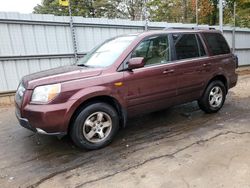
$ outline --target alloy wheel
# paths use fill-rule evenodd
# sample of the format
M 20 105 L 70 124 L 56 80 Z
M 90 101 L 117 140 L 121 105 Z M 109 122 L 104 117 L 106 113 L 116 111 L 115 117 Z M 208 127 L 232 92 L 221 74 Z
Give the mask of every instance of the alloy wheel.
M 108 137 L 111 131 L 112 127 L 112 122 L 111 118 L 107 113 L 103 112 L 96 112 L 94 113 L 93 113 L 89 116 L 87 118 L 84 123 L 83 128 L 83 134 L 84 136 L 89 142 L 96 143 L 102 142 L 104 140 Z
M 222 103 L 223 99 L 223 93 L 222 89 L 218 86 L 216 86 L 212 88 L 209 94 L 209 103 L 211 107 L 215 108 L 219 107 Z

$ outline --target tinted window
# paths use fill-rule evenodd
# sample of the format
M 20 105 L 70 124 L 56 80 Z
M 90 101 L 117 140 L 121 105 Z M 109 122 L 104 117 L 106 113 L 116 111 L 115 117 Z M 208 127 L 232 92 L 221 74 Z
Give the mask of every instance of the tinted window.
M 177 60 L 191 58 L 200 57 L 199 49 L 198 46 L 195 34 L 173 34 L 173 40 L 175 48 L 176 54 L 176 58 Z
M 197 36 L 199 48 L 200 52 L 199 50 L 200 54 L 200 56 L 205 56 L 206 54 L 204 47 L 199 36 Z
M 213 55 L 227 54 L 230 53 L 230 50 L 227 43 L 222 35 L 218 33 L 205 33 L 204 35 L 207 41 L 209 47 Z
M 144 57 L 146 62 L 146 65 L 157 64 L 161 63 L 165 63 L 170 60 L 170 50 L 169 46 L 168 37 L 166 36 L 158 36 L 142 41 L 136 48 L 132 53 L 131 55 L 132 59 L 134 57 Z

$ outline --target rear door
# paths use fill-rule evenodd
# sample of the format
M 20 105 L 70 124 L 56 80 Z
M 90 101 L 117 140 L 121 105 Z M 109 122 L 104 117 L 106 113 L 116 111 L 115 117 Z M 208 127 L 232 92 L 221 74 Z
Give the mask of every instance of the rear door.
M 178 102 L 181 103 L 190 101 L 198 99 L 201 95 L 205 84 L 211 73 L 211 63 L 209 62 L 209 58 L 205 49 L 204 44 L 199 35 L 194 33 L 179 33 L 175 34 L 172 34 L 173 43 L 174 57 L 175 61 L 173 63 L 177 64 L 176 69 L 176 74 L 178 75 L 177 88 L 177 94 Z

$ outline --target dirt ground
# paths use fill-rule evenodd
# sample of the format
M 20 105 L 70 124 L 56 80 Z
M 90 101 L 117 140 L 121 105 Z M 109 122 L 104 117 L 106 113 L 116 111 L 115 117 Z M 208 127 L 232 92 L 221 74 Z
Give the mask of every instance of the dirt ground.
M 229 92 L 224 108 L 217 114 L 208 115 L 199 110 L 196 102 L 186 104 L 130 120 L 126 129 L 122 129 L 112 144 L 103 149 L 95 151 L 82 151 L 75 147 L 68 137 L 59 140 L 55 137 L 39 136 L 19 126 L 15 117 L 13 107 L 0 107 L 0 188 L 17 187 L 117 187 L 146 187 L 150 188 L 157 187 L 171 188 L 184 187 L 237 187 L 244 188 L 250 186 L 250 75 L 240 75 L 238 85 Z

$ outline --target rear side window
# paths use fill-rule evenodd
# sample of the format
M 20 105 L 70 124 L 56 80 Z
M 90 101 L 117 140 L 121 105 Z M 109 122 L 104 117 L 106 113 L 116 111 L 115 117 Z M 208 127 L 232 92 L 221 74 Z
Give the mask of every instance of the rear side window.
M 176 59 L 179 60 L 183 59 L 194 58 L 206 55 L 205 52 L 204 48 L 201 42 L 198 37 L 195 34 L 173 34 L 173 41 L 175 49 L 176 55 Z M 197 39 L 197 37 L 198 38 L 198 42 Z
M 230 53 L 230 48 L 229 48 L 227 43 L 223 36 L 221 34 L 217 33 L 204 33 L 205 38 L 212 53 L 212 55 L 217 55 L 226 54 Z

